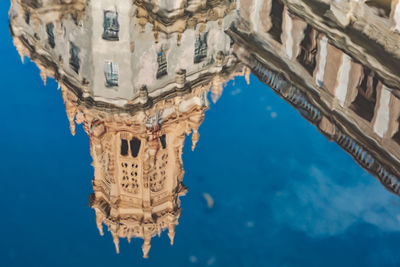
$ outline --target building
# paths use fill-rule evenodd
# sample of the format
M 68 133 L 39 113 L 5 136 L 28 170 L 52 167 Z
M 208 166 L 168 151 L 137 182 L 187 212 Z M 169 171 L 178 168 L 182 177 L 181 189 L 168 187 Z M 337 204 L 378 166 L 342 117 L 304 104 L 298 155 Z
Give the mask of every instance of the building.
M 75 123 L 83 123 L 84 128 L 90 139 L 91 155 L 93 159 L 94 177 L 92 182 L 94 193 L 90 196 L 89 201 L 96 214 L 96 221 L 100 234 L 103 235 L 103 222 L 107 227 L 113 237 L 117 253 L 119 253 L 119 238 L 126 238 L 130 241 L 132 237 L 138 237 L 143 239 L 143 254 L 146 258 L 150 249 L 151 238 L 167 229 L 172 245 L 180 213 L 180 202 L 179 197 L 184 195 L 187 190 L 182 182 L 184 174 L 183 165 L 181 156 L 186 135 L 192 135 L 192 151 L 199 139 L 198 129 L 204 117 L 204 113 L 208 106 L 207 95 L 214 83 L 210 83 L 192 88 L 191 92 L 160 100 L 151 108 L 137 112 L 133 115 L 126 113 L 112 113 L 95 108 L 89 108 L 81 104 L 79 99 L 75 94 L 64 87 L 61 89 L 72 132 L 75 132 Z M 243 69 L 241 73 L 232 73 L 231 78 L 237 75 L 248 75 L 247 69 Z
M 381 7 L 371 6 L 374 2 L 350 1 L 348 6 L 344 1 L 328 3 L 316 1 L 311 3 L 274 0 L 256 1 L 241 1 L 240 14 L 228 31 L 235 44 L 234 51 L 240 61 L 251 68 L 253 74 L 266 84 L 293 106 L 323 134 L 329 139 L 334 141 L 353 157 L 357 163 L 376 177 L 390 191 L 400 195 L 399 181 L 400 173 L 399 120 L 400 116 L 399 101 L 399 71 L 400 62 L 398 45 L 400 45 L 398 27 L 397 2 L 392 2 L 390 16 L 382 16 Z M 374 27 L 383 27 L 380 37 L 374 36 Z M 347 14 L 347 23 L 341 20 L 344 16 L 341 12 Z M 381 42 L 390 39 L 389 43 Z
M 224 31 L 234 18 L 235 4 L 228 1 L 217 1 L 194 9 L 196 3 L 191 3 L 185 10 L 198 10 L 194 16 L 167 16 L 170 25 L 163 24 L 163 20 L 159 15 L 148 12 L 146 3 L 133 4 L 125 1 L 80 1 L 48 2 L 16 0 L 12 2 L 10 13 L 10 27 L 15 46 L 23 59 L 26 55 L 39 67 L 44 82 L 48 75 L 58 81 L 61 90 L 72 135 L 75 134 L 75 123 L 82 124 L 90 140 L 90 150 L 94 166 L 93 193 L 89 198 L 89 203 L 95 213 L 97 226 L 102 236 L 104 224 L 112 235 L 117 253 L 119 253 L 119 238 L 140 238 L 144 240 L 142 247 L 144 258 L 148 257 L 152 238 L 167 230 L 172 245 L 181 212 L 179 197 L 185 195 L 187 189 L 182 183 L 184 172 L 181 156 L 186 135 L 191 135 L 193 150 L 199 138 L 198 129 L 208 108 L 208 94 L 211 90 L 211 99 L 216 102 L 222 93 L 224 83 L 238 75 L 249 77 L 249 70 L 241 66 L 232 54 L 232 44 L 229 37 Z
M 187 91 L 196 83 L 236 66 L 236 59 L 231 53 L 231 41 L 224 31 L 235 17 L 235 4 L 228 1 L 217 1 L 203 8 L 198 14 L 175 19 L 166 26 L 161 20 L 155 20 L 145 8 L 128 1 L 69 1 L 61 2 L 57 1 L 45 3 L 39 1 L 13 0 L 9 14 L 11 31 L 15 45 L 22 58 L 26 55 L 37 64 L 41 71 L 43 80 L 48 76 L 56 79 L 62 88 L 64 85 L 88 105 L 100 107 L 115 111 L 125 110 L 130 112 L 148 107 L 166 95 L 179 91 Z M 143 87 L 147 88 L 149 99 L 146 103 L 140 96 L 140 91 Z
M 80 105 L 77 97 L 66 89 L 62 89 L 66 110 L 73 125 L 75 121 L 82 124 L 90 139 L 90 148 L 95 172 L 92 183 L 94 192 L 90 197 L 90 204 L 96 215 L 96 221 L 100 234 L 103 235 L 103 223 L 107 226 L 113 237 L 117 253 L 119 253 L 119 238 L 126 238 L 130 241 L 134 237 L 139 237 L 143 239 L 143 254 L 146 258 L 150 249 L 151 238 L 167 229 L 172 245 L 180 213 L 180 202 L 179 197 L 185 194 L 187 189 L 182 182 L 184 172 L 181 156 L 186 134 L 192 133 L 192 142 L 194 147 L 199 138 L 198 129 L 204 117 L 204 113 L 208 105 L 206 94 L 209 88 L 199 87 L 189 94 L 176 97 L 158 102 L 153 108 L 138 112 L 134 115 L 124 114 L 112 114 Z

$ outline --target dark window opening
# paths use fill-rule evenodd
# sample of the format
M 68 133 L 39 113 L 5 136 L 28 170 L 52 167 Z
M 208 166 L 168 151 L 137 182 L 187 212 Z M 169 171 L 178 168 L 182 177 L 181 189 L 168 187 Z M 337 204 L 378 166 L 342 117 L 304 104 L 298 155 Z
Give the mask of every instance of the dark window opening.
M 302 66 L 312 75 L 316 65 L 317 43 L 318 33 L 314 28 L 309 25 L 308 24 L 304 32 L 304 38 L 301 43 L 300 46 L 300 53 L 297 58 L 297 59 Z
M 157 80 L 158 79 L 166 75 L 167 75 L 167 62 L 165 52 L 162 48 L 162 50 L 158 52 L 157 56 L 158 68 L 156 76 Z
M 25 12 L 24 21 L 25 19 L 26 24 L 30 24 L 30 12 Z
M 139 139 L 135 138 L 134 138 L 130 140 L 131 153 L 132 157 L 137 157 L 138 154 L 140 149 L 141 141 Z
M 359 83 L 357 87 L 358 93 L 350 108 L 361 117 L 368 121 L 371 121 L 374 115 L 375 106 L 376 102 L 376 88 L 379 82 L 377 78 L 375 77 L 374 72 L 364 67 L 363 71 L 363 75 L 360 79 Z
M 48 42 L 51 48 L 54 48 L 55 47 L 54 32 L 54 25 L 53 23 L 49 23 L 47 24 L 46 25 L 46 30 L 48 37 Z
M 160 137 L 160 141 L 163 149 L 167 148 L 166 147 L 166 135 L 164 134 Z
M 72 69 L 78 74 L 79 74 L 80 65 L 80 61 L 79 56 L 80 48 L 75 45 L 74 43 L 70 42 L 70 56 L 69 63 Z
M 121 139 L 121 155 L 124 156 L 128 155 L 128 144 L 127 140 L 123 139 Z
M 272 0 L 272 5 L 270 14 L 272 26 L 268 32 L 272 37 L 272 38 L 280 43 L 281 43 L 282 26 L 282 22 L 283 12 L 284 6 L 281 0 Z
M 202 35 L 200 34 L 197 35 L 195 44 L 194 63 L 200 63 L 203 59 L 207 57 L 207 48 L 208 50 L 207 40 L 208 32 Z
M 104 11 L 104 24 L 103 22 L 104 31 L 102 37 L 103 39 L 111 41 L 118 41 L 119 39 L 119 35 L 118 37 L 119 31 L 118 13 L 113 11 Z

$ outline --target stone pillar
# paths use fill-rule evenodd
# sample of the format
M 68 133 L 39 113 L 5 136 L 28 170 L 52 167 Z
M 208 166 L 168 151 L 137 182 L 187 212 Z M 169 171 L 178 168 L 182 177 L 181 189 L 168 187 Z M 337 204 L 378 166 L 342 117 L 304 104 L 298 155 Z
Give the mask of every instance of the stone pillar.
M 322 36 L 318 41 L 318 48 L 319 46 L 317 57 L 317 64 L 316 68 L 317 70 L 315 74 L 315 83 L 321 88 L 324 84 L 324 79 L 325 71 L 328 55 L 328 39 L 326 35 L 322 35 Z
M 304 31 L 308 24 L 303 20 L 289 12 L 289 11 L 285 5 L 283 13 L 282 28 L 282 43 L 285 50 L 285 54 L 289 59 L 293 59 L 297 57 L 299 53 L 300 49 L 300 44 L 304 37 Z
M 282 34 L 283 39 L 282 41 L 285 47 L 286 56 L 290 59 L 294 58 L 293 57 L 293 51 L 294 45 L 292 32 L 293 26 L 293 20 L 290 13 L 289 12 L 287 6 L 285 6 L 283 14 L 283 36 Z
M 389 126 L 390 110 L 390 108 L 391 90 L 384 85 L 381 88 L 380 92 L 378 92 L 377 99 L 379 99 L 376 117 L 374 125 L 374 131 L 378 136 L 383 137 L 387 131 Z
M 337 84 L 335 90 L 335 97 L 341 107 L 344 107 L 345 101 L 346 100 L 349 83 L 349 76 L 351 68 L 351 59 L 347 54 L 343 53 L 342 54 L 342 63 L 340 66 L 337 79 Z
M 176 73 L 175 79 L 177 84 L 177 87 L 180 89 L 184 88 L 186 81 L 186 70 L 184 69 L 179 69 Z

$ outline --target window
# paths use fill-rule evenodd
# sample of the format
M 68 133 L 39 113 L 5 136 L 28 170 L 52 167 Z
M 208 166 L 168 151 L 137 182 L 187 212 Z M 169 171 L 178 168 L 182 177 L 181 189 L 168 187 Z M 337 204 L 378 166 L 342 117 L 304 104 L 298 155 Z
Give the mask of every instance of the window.
M 280 43 L 281 43 L 282 26 L 282 22 L 283 12 L 284 6 L 281 0 L 272 0 L 272 4 L 270 16 L 272 25 L 269 31 L 268 32 L 272 37 L 272 38 Z
M 167 148 L 166 147 L 166 135 L 164 134 L 160 137 L 160 141 L 163 149 Z
M 357 87 L 358 93 L 356 97 L 351 106 L 351 109 L 355 112 L 361 117 L 368 121 L 372 120 L 374 113 L 376 101 L 376 89 L 379 82 L 377 78 L 375 77 L 374 72 L 364 67 L 363 74 L 360 78 L 359 83 Z
M 136 158 L 138 155 L 140 148 L 141 142 L 138 138 L 134 137 L 129 142 L 129 144 L 127 139 L 121 139 L 121 155 L 123 156 L 127 156 L 129 153 L 129 149 L 130 147 L 130 152 L 132 156 L 132 157 Z
M 121 139 L 121 155 L 124 156 L 128 155 L 128 144 L 127 140 L 123 139 Z
M 317 43 L 318 33 L 314 28 L 309 25 L 308 24 L 304 32 L 304 38 L 301 43 L 300 46 L 300 52 L 297 58 L 297 59 L 302 66 L 312 75 L 316 66 Z
M 158 67 L 156 78 L 158 79 L 164 76 L 165 75 L 167 75 L 167 64 L 166 57 L 164 49 L 161 49 L 158 53 L 157 57 Z
M 207 44 L 207 40 L 208 32 L 202 35 L 200 34 L 197 35 L 195 45 L 194 59 L 194 63 L 200 63 L 203 59 L 207 57 L 207 51 L 208 47 Z
M 107 87 L 111 87 L 118 86 L 118 66 L 116 63 L 112 62 L 106 62 L 105 65 L 105 71 L 106 85 Z
M 79 74 L 80 62 L 79 56 L 80 50 L 80 48 L 76 46 L 73 42 L 70 42 L 70 56 L 69 63 L 72 69 L 78 74 Z
M 54 28 L 54 24 L 53 23 L 50 23 L 46 24 L 46 30 L 48 37 L 48 43 L 52 49 L 53 48 L 55 47 L 54 32 L 53 33 Z
M 30 24 L 30 12 L 25 12 L 24 21 L 25 19 L 26 24 Z
M 104 31 L 102 37 L 103 39 L 111 41 L 118 41 L 119 39 L 118 33 L 119 33 L 118 13 L 114 11 L 104 11 L 104 25 L 103 23 Z
M 132 139 L 131 139 L 130 143 L 131 153 L 132 157 L 137 157 L 138 154 L 140 149 L 141 141 L 139 139 L 135 138 L 134 138 Z

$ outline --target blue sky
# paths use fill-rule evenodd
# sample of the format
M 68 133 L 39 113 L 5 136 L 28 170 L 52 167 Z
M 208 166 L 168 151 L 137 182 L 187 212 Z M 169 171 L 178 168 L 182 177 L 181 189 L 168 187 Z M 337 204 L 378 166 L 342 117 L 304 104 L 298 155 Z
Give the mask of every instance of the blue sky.
M 0 107 L 3 118 L 0 143 L 1 154 L 0 175 L 2 182 L 0 197 L 2 216 L 0 222 L 0 256 L 5 266 L 127 266 L 228 266 L 400 266 L 400 260 L 397 247 L 400 240 L 400 201 L 397 197 L 387 192 L 376 180 L 355 164 L 350 156 L 321 135 L 290 106 L 252 76 L 250 86 L 241 78 L 229 83 L 219 101 L 208 110 L 199 131 L 200 139 L 194 152 L 190 150 L 190 137 L 186 142 L 183 155 L 185 171 L 184 183 L 190 188 L 188 194 L 181 198 L 183 210 L 179 225 L 176 230 L 175 245 L 171 247 L 166 234 L 153 239 L 149 260 L 141 259 L 141 240 L 133 240 L 133 245 L 121 240 L 121 254 L 116 256 L 110 234 L 100 237 L 96 228 L 94 214 L 87 204 L 93 175 L 88 138 L 80 126 L 75 137 L 71 136 L 60 92 L 52 79 L 44 86 L 36 66 L 28 60 L 23 65 L 12 43 L 8 29 L 7 12 L 10 3 L 4 0 L 0 4 L 0 29 L 3 64 L 2 69 L 3 77 L 1 85 L 3 101 Z M 214 208 L 208 209 L 202 193 L 208 193 L 215 201 Z

